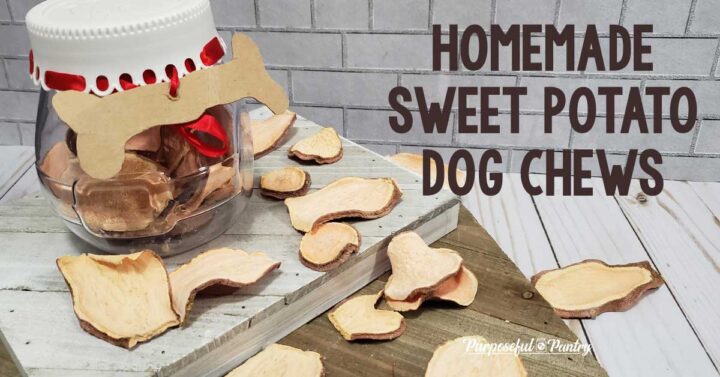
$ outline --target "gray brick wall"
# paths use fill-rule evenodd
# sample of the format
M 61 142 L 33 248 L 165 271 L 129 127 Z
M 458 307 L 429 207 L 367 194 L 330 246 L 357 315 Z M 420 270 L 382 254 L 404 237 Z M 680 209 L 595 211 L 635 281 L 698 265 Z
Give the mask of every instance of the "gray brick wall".
M 531 148 L 606 148 L 615 164 L 621 162 L 629 148 L 656 148 L 666 156 L 663 171 L 667 178 L 709 180 L 720 180 L 720 22 L 720 0 L 212 0 L 217 25 L 223 38 L 228 39 L 233 31 L 245 31 L 258 43 L 273 77 L 288 90 L 293 110 L 324 125 L 332 126 L 344 135 L 382 154 L 420 150 L 425 146 L 432 146 L 448 157 L 455 146 L 466 148 L 476 155 L 489 148 L 500 149 L 504 159 L 501 170 L 517 171 L 524 154 Z M 501 73 L 488 71 L 451 73 L 431 71 L 431 25 L 457 23 L 462 28 L 475 22 L 486 27 L 492 23 L 504 25 L 523 22 L 551 23 L 560 27 L 572 22 L 581 32 L 587 24 L 598 24 L 603 51 L 608 52 L 607 24 L 653 23 L 655 30 L 648 40 L 652 47 L 653 72 L 598 72 L 592 66 L 585 72 L 565 72 L 563 64 L 557 64 L 555 72 L 510 72 L 509 53 L 501 56 Z M 581 86 L 596 88 L 600 86 L 688 86 L 694 90 L 698 100 L 700 119 L 693 133 L 679 134 L 669 131 L 661 135 L 606 135 L 600 126 L 585 135 L 570 131 L 566 114 L 557 118 L 554 134 L 542 133 L 542 87 L 552 85 L 568 90 Z M 406 86 L 424 86 L 429 99 L 440 100 L 447 86 L 464 85 L 487 86 L 528 86 L 529 94 L 522 101 L 520 134 L 458 135 L 456 113 L 451 118 L 452 126 L 445 135 L 426 135 L 416 129 L 402 136 L 391 131 L 386 121 L 392 111 L 387 104 L 387 92 L 399 83 Z M 28 45 L 23 16 L 37 0 L 0 0 L 0 145 L 32 144 L 37 90 L 26 76 Z M 507 124 L 509 102 L 498 98 L 493 104 L 501 109 L 496 123 Z M 564 62 L 563 49 L 557 48 L 555 61 Z M 599 101 L 600 123 L 604 121 L 604 101 Z M 541 172 L 541 163 L 533 167 Z M 413 112 L 417 125 L 420 117 Z

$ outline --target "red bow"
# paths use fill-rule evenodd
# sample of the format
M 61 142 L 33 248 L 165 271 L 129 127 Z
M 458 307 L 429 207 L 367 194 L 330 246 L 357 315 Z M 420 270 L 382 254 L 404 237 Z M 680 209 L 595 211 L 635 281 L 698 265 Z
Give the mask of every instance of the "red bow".
M 212 115 L 205 113 L 198 120 L 184 124 L 178 125 L 178 129 L 181 135 L 194 147 L 202 154 L 208 157 L 214 158 L 223 156 L 228 148 L 227 135 L 221 123 Z M 221 147 L 214 147 L 200 139 L 201 134 L 206 134 L 216 139 L 221 143 Z

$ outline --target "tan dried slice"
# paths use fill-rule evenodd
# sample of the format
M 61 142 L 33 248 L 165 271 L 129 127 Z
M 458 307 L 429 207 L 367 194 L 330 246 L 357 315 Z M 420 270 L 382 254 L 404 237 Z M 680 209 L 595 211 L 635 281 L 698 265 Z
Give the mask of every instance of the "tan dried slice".
M 404 312 L 413 311 L 419 309 L 422 304 L 427 300 L 425 295 L 417 295 L 412 297 L 405 300 L 395 300 L 385 297 L 385 301 L 390 308 L 395 311 L 400 312 Z
M 269 172 L 261 176 L 260 183 L 261 194 L 267 196 L 279 199 L 283 199 L 305 195 L 309 190 L 311 182 L 310 174 L 299 168 L 295 167 L 287 167 L 285 168 L 277 169 Z
M 635 305 L 648 290 L 660 287 L 664 282 L 659 273 L 652 268 L 649 262 L 643 262 L 620 265 L 609 265 L 599 260 L 590 259 L 582 262 L 570 265 L 560 269 L 543 271 L 532 277 L 531 282 L 542 296 L 548 301 L 558 315 L 563 318 L 593 318 L 605 312 L 625 311 Z
M 423 158 L 421 154 L 407 153 L 403 153 L 405 152 L 386 157 L 391 161 L 402 167 L 403 167 L 419 175 L 423 176 Z M 456 173 L 457 180 L 459 185 L 463 185 L 466 178 L 466 172 L 457 168 Z M 430 165 L 430 181 L 434 182 L 437 175 L 436 165 L 432 162 Z M 448 165 L 444 165 L 445 177 L 444 186 L 448 186 L 447 173 L 449 169 Z
M 461 270 L 456 276 L 442 284 L 433 292 L 431 300 L 434 299 L 453 302 L 461 306 L 469 306 L 474 300 L 477 293 L 478 285 L 477 279 L 473 272 L 463 266 Z
M 392 274 L 385 285 L 385 296 L 392 300 L 401 301 L 421 295 L 426 295 L 430 294 L 443 283 L 460 272 L 462 265 L 462 258 L 454 250 L 429 247 L 416 232 L 404 232 L 394 237 L 388 245 L 388 255 L 391 264 Z
M 139 155 L 135 153 L 129 152 L 125 154 L 125 158 L 121 170 L 116 177 L 119 178 L 123 178 L 129 176 L 134 176 L 141 175 L 148 172 L 159 172 L 166 173 L 165 168 L 156 162 L 148 158 Z
M 76 158 L 75 156 L 70 150 L 64 141 L 61 141 L 54 144 L 48 151 L 39 165 L 39 170 L 49 177 L 59 182 L 63 174 L 68 168 L 71 160 Z
M 178 318 L 172 307 L 168 274 L 161 259 L 152 251 L 148 250 L 128 255 L 106 256 L 87 254 L 57 258 L 57 265 L 64 277 L 71 291 L 74 310 L 83 329 L 92 335 L 116 345 L 127 348 L 133 348 L 137 343 L 146 341 L 161 334 L 169 328 L 178 325 Z
M 199 255 L 169 274 L 172 288 L 172 303 L 173 307 L 180 317 L 180 323 L 184 322 L 190 310 L 196 294 L 206 288 L 217 285 L 234 288 L 238 288 L 253 284 L 261 279 L 280 266 L 280 262 L 274 261 L 265 254 L 257 252 L 250 253 L 237 249 L 221 248 L 207 251 Z
M 281 114 L 275 115 L 265 120 L 259 121 L 251 122 L 251 129 L 253 144 L 254 158 L 257 159 L 272 151 L 278 147 L 296 120 L 296 112 L 287 111 Z
M 180 211 L 181 217 L 193 214 L 212 193 L 223 188 L 229 186 L 235 188 L 240 186 L 235 184 L 235 180 L 239 179 L 239 174 L 237 170 L 234 166 L 225 166 L 221 164 L 216 164 L 208 167 L 207 179 L 206 179 L 202 189 L 195 193 L 190 200 L 183 204 Z
M 294 347 L 278 344 L 271 344 L 237 368 L 229 373 L 226 377 L 321 377 L 325 375 L 321 355 L 315 352 L 309 351 L 303 351 Z
M 237 173 L 237 169 L 232 166 L 224 166 L 220 164 L 209 166 L 208 178 L 202 191 L 200 197 L 203 199 L 215 191 L 226 185 L 230 181 L 234 178 Z
M 76 207 L 84 222 L 91 230 L 98 232 L 106 231 L 113 232 L 129 232 L 145 230 L 157 219 L 173 198 L 172 191 L 172 185 L 163 168 L 153 161 L 135 154 L 128 151 L 121 171 L 115 178 L 108 180 L 100 180 L 88 177 L 79 180 L 75 187 Z
M 360 243 L 360 236 L 355 228 L 347 224 L 330 222 L 320 225 L 316 230 L 306 233 L 301 240 L 299 253 L 302 263 L 309 268 L 319 271 L 329 271 L 335 269 L 349 259 L 351 255 L 358 250 Z
M 493 353 L 487 351 L 487 340 L 480 336 L 465 336 L 446 342 L 435 350 L 426 370 L 425 377 L 454 377 L 458 376 L 469 377 L 527 377 L 527 372 L 521 359 L 512 353 Z
M 394 311 L 376 309 L 376 303 L 383 293 L 382 291 L 372 295 L 363 295 L 354 297 L 346 300 L 337 305 L 328 315 L 329 320 L 345 340 L 350 341 L 365 339 L 376 340 L 388 340 L 398 338 L 405 330 L 405 323 L 402 315 Z
M 227 181 L 220 187 L 211 193 L 204 199 L 203 203 L 206 205 L 213 205 L 228 199 L 238 194 L 242 190 L 241 185 L 241 175 L 237 174 L 237 179 L 233 178 Z
M 301 197 L 285 199 L 285 203 L 288 208 L 293 228 L 303 232 L 307 232 L 323 223 L 342 218 L 355 217 L 366 219 L 372 219 L 384 216 L 391 212 L 402 196 L 402 192 L 392 178 L 378 178 L 374 179 L 353 177 L 344 177 L 317 191 Z
M 387 305 L 394 310 L 401 312 L 416 310 L 421 306 L 423 302 L 434 300 L 449 301 L 461 306 L 469 306 L 474 300 L 477 292 L 478 284 L 477 278 L 470 270 L 463 266 L 461 270 L 452 278 L 439 285 L 430 295 L 417 295 L 412 298 L 404 300 L 394 300 L 386 297 Z
M 72 186 L 75 181 L 85 174 L 82 170 L 76 157 L 68 147 L 66 142 L 60 141 L 53 145 L 44 157 L 39 165 L 39 169 L 43 174 L 50 178 L 41 177 L 43 183 L 52 192 L 55 197 L 59 198 L 63 203 L 58 206 L 64 214 L 71 218 L 77 218 L 71 207 L 73 200 Z
M 130 138 L 125 145 L 125 150 L 138 151 L 155 152 L 159 150 L 161 145 L 161 127 L 152 127 Z
M 314 161 L 320 164 L 328 164 L 333 163 L 341 159 L 343 154 L 342 142 L 334 128 L 326 127 L 315 134 L 299 141 L 288 150 L 289 155 L 294 156 L 302 160 L 310 161 Z
M 160 126 L 162 144 L 160 149 L 161 161 L 168 171 L 168 173 L 174 177 L 181 177 L 187 174 L 189 171 L 177 172 L 177 171 L 183 161 L 193 149 L 193 148 L 181 134 L 178 130 L 178 128 L 173 126 Z

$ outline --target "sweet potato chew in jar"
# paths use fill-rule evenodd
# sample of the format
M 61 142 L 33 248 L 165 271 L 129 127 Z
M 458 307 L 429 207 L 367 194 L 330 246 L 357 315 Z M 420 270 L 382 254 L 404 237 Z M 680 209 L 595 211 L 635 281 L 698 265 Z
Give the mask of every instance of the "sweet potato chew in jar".
M 125 253 L 151 248 L 161 256 L 173 255 L 207 242 L 221 234 L 236 221 L 248 203 L 253 184 L 253 151 L 249 119 L 244 98 L 253 97 L 268 105 L 273 112 L 280 114 L 287 110 L 287 96 L 266 72 L 257 46 L 246 36 L 235 35 L 232 43 L 235 59 L 221 61 L 229 50 L 216 31 L 209 0 L 154 0 L 152 8 L 143 0 L 103 0 L 79 3 L 71 0 L 40 3 L 27 14 L 27 26 L 31 42 L 30 75 L 41 90 L 36 128 L 37 171 L 49 203 L 73 233 L 102 250 L 113 253 Z

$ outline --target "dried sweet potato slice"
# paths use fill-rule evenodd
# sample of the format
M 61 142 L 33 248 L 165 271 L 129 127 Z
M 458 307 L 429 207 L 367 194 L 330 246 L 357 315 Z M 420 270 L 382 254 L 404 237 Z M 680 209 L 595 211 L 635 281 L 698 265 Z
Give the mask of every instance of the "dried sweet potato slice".
M 251 129 L 253 144 L 254 158 L 257 159 L 277 148 L 280 144 L 282 140 L 287 134 L 294 123 L 296 119 L 296 113 L 287 110 L 285 113 L 275 115 L 265 120 L 259 121 L 251 122 Z
M 416 296 L 409 298 L 405 300 L 395 300 L 385 297 L 385 301 L 391 309 L 398 312 L 404 312 L 418 310 L 426 299 L 424 295 L 416 295 Z
M 262 376 L 275 377 L 321 377 L 325 375 L 321 355 L 315 352 L 309 351 L 305 351 L 289 346 L 278 344 L 271 344 L 262 351 L 246 361 L 239 367 L 229 373 L 226 377 L 258 377 Z
M 161 128 L 161 144 L 160 153 L 161 161 L 166 168 L 169 174 L 174 177 L 181 177 L 197 171 L 198 170 L 182 169 L 178 171 L 181 165 L 199 165 L 199 163 L 183 164 L 184 160 L 188 159 L 199 160 L 192 156 L 194 149 L 180 133 L 177 127 L 167 126 Z
M 116 345 L 127 348 L 133 348 L 137 343 L 146 341 L 161 334 L 169 328 L 179 324 L 178 317 L 174 311 L 171 302 L 169 278 L 162 261 L 154 252 L 148 250 L 133 254 L 112 256 L 85 254 L 78 256 L 65 256 L 57 259 L 57 265 L 64 277 L 71 291 L 74 310 L 80 322 L 81 327 L 90 334 Z
M 316 230 L 306 233 L 301 240 L 299 253 L 302 263 L 309 268 L 319 271 L 329 271 L 337 267 L 343 263 L 354 253 L 358 250 L 360 243 L 360 236 L 355 228 L 347 224 L 330 222 L 320 225 Z
M 280 199 L 305 195 L 310 188 L 311 180 L 310 174 L 297 167 L 287 167 L 285 168 L 277 169 L 269 172 L 262 176 L 260 180 L 260 187 L 262 195 Z
M 229 187 L 235 190 L 240 186 L 235 184 L 234 180 L 239 178 L 239 174 L 237 170 L 234 166 L 225 166 L 221 164 L 215 164 L 208 168 L 207 178 L 202 186 L 202 190 L 198 190 L 181 208 L 180 213 L 184 216 L 193 214 L 211 194 L 225 187 Z
M 392 274 L 385 285 L 385 296 L 393 300 L 402 301 L 416 296 L 429 294 L 447 280 L 459 273 L 462 266 L 462 258 L 454 250 L 429 247 L 416 232 L 404 232 L 394 237 L 388 245 L 388 255 L 392 269 Z
M 125 150 L 155 152 L 159 150 L 161 146 L 161 127 L 152 127 L 130 138 L 125 145 Z
M 59 198 L 63 203 L 59 205 L 59 209 L 70 218 L 76 218 L 76 214 L 72 208 L 73 201 L 72 184 L 84 174 L 74 153 L 68 148 L 67 143 L 60 141 L 53 145 L 46 154 L 39 165 L 39 170 L 50 179 L 41 176 L 44 185 L 48 187 L 55 197 Z
M 288 151 L 289 155 L 294 156 L 302 160 L 310 161 L 314 161 L 320 164 L 328 164 L 333 163 L 341 159 L 343 154 L 342 142 L 334 128 L 326 127 L 315 134 L 301 140 L 292 146 Z
M 477 377 L 526 377 L 527 373 L 521 359 L 512 353 L 492 353 L 484 350 L 483 345 L 488 343 L 486 339 L 480 336 L 465 336 L 446 342 L 435 350 L 426 370 L 425 377 L 454 377 L 458 376 Z
M 337 305 L 328 315 L 329 320 L 345 340 L 350 341 L 363 339 L 380 340 L 388 340 L 398 338 L 405 330 L 405 323 L 402 315 L 394 311 L 376 309 L 375 305 L 384 292 L 381 291 L 373 295 L 363 295 L 354 297 L 346 300 Z
M 399 312 L 410 311 L 418 309 L 424 301 L 436 300 L 449 301 L 453 302 L 461 306 L 468 306 L 473 302 L 477 292 L 478 284 L 477 278 L 470 270 L 463 266 L 461 270 L 452 278 L 447 280 L 441 284 L 430 295 L 417 295 L 412 298 L 400 301 L 386 298 L 389 307 Z
M 227 287 L 238 288 L 253 284 L 280 266 L 280 262 L 274 261 L 263 253 L 248 253 L 239 249 L 221 248 L 207 251 L 199 255 L 169 274 L 172 288 L 172 303 L 173 307 L 180 318 L 180 323 L 184 322 L 191 307 L 196 294 L 202 290 L 211 286 L 218 285 Z
M 288 208 L 293 228 L 303 232 L 307 232 L 323 223 L 342 218 L 357 217 L 368 219 L 378 218 L 387 215 L 399 201 L 403 193 L 392 178 L 379 178 L 373 179 L 353 177 L 346 177 L 338 180 L 317 191 L 301 197 L 285 199 L 285 203 Z
M 659 273 L 652 268 L 649 262 L 643 262 L 620 265 L 609 265 L 599 260 L 591 259 L 558 269 L 543 271 L 532 277 L 531 282 L 542 296 L 548 301 L 558 315 L 563 318 L 593 318 L 605 312 L 616 311 L 624 311 L 635 305 L 648 290 L 660 287 L 664 282 Z
M 66 170 L 68 169 L 70 160 L 75 158 L 75 156 L 70 150 L 64 141 L 60 141 L 53 145 L 44 156 L 39 166 L 39 170 L 49 177 L 59 181 Z
M 161 166 L 153 161 L 128 151 L 125 156 L 121 171 L 113 180 L 99 180 L 88 176 L 79 180 L 75 188 L 76 208 L 86 226 L 96 232 L 108 231 L 113 232 L 128 232 L 145 230 L 157 219 L 173 198 L 172 191 L 172 183 Z
M 470 270 L 463 266 L 461 270 L 456 276 L 440 285 L 433 293 L 431 299 L 434 299 L 453 302 L 461 306 L 469 306 L 474 300 L 477 292 L 478 284 L 477 278 Z
M 391 161 L 402 167 L 403 167 L 419 175 L 423 176 L 423 157 L 419 154 L 402 152 L 388 157 L 386 158 Z M 458 184 L 463 185 L 466 178 L 466 172 L 462 170 L 458 169 L 456 171 Z M 436 178 L 437 172 L 436 166 L 433 162 L 430 166 L 430 181 L 434 182 Z M 444 165 L 445 173 L 449 171 L 448 165 Z M 445 177 L 445 187 L 448 184 L 447 175 Z

